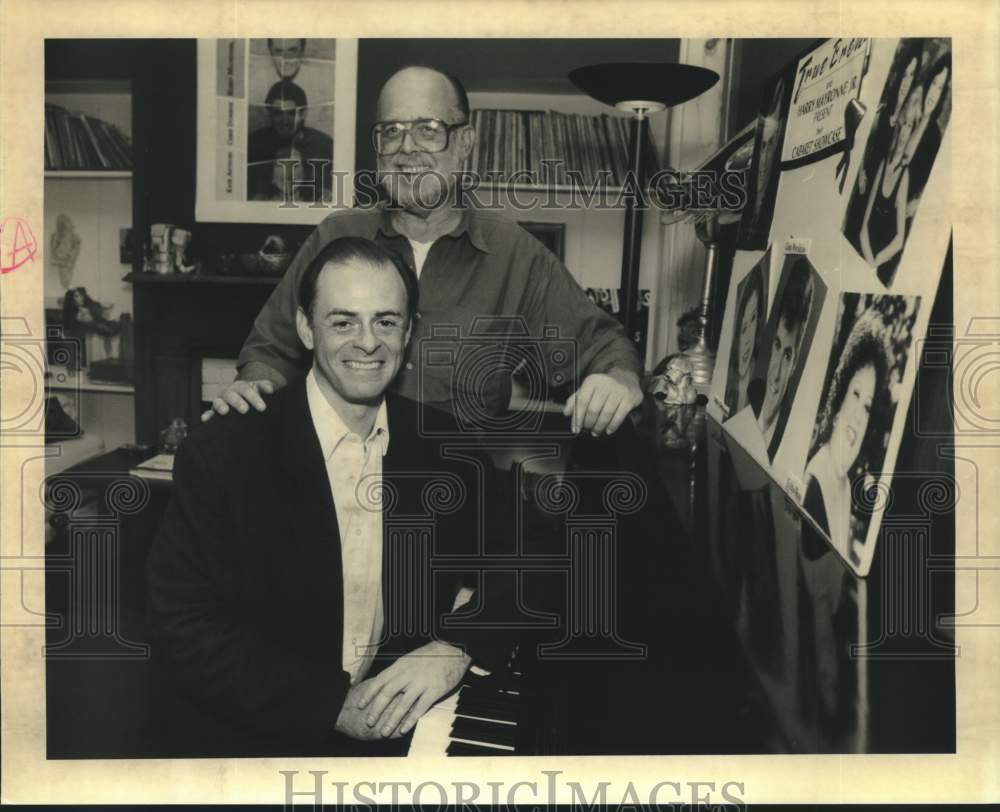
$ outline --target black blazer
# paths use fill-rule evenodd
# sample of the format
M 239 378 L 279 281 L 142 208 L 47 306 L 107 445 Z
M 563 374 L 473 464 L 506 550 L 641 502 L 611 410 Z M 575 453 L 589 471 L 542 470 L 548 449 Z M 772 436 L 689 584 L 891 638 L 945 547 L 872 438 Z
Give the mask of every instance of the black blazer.
M 356 744 L 333 730 L 350 683 L 342 666 L 343 600 L 340 537 L 322 452 L 307 405 L 304 378 L 269 399 L 266 411 L 217 418 L 195 431 L 176 454 L 172 497 L 147 564 L 149 603 L 154 655 L 176 691 L 167 693 L 164 746 L 172 755 L 211 756 L 321 755 L 356 751 Z M 434 621 L 438 637 L 465 646 L 477 661 L 492 662 L 490 643 L 470 632 L 442 631 L 440 620 L 449 612 L 459 585 L 460 574 L 437 574 L 427 583 L 428 526 L 436 553 L 466 553 L 477 538 L 478 468 L 441 458 L 440 442 L 422 432 L 418 404 L 394 395 L 387 401 L 390 444 L 383 462 L 383 479 L 391 493 L 383 498 L 384 544 L 408 544 L 413 563 L 402 576 L 409 578 L 420 607 L 387 605 L 401 594 L 398 571 L 392 583 L 383 582 L 388 640 L 380 646 L 376 668 L 431 639 L 426 628 L 392 628 L 390 614 L 412 621 L 422 611 Z M 426 412 L 422 422 L 446 428 L 449 417 Z

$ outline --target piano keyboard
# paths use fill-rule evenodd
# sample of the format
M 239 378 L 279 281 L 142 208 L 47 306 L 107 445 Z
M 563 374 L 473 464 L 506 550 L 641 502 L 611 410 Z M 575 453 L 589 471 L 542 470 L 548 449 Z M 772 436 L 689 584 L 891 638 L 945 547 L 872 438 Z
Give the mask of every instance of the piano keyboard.
M 467 674 L 459 688 L 441 700 L 421 718 L 415 728 L 407 755 L 412 756 L 498 756 L 519 753 L 523 730 L 519 729 L 519 718 L 523 706 L 521 694 L 522 677 L 519 672 L 510 672 L 501 676 L 492 676 L 473 668 Z

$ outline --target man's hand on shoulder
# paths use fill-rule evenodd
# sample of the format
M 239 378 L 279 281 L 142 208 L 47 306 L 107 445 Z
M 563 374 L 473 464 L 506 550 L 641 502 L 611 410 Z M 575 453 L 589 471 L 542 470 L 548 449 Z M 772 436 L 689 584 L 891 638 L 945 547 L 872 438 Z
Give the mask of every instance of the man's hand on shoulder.
M 426 711 L 458 685 L 471 663 L 471 658 L 455 647 L 441 642 L 431 642 L 405 655 L 373 678 L 364 682 L 359 707 L 366 715 L 365 722 L 377 737 L 395 737 L 407 734 Z
M 567 400 L 563 414 L 572 417 L 572 432 L 589 431 L 595 436 L 605 433 L 610 435 L 616 431 L 631 411 L 641 405 L 644 396 L 637 376 L 634 372 L 613 368 L 606 373 L 596 373 L 586 376 L 578 389 Z
M 236 380 L 225 389 L 220 396 L 213 400 L 211 409 L 205 411 L 201 416 L 202 422 L 208 422 L 215 414 L 226 415 L 232 408 L 242 414 L 246 414 L 251 406 L 259 411 L 265 411 L 266 405 L 260 393 L 273 394 L 276 388 L 273 382 L 265 379 L 252 381 Z

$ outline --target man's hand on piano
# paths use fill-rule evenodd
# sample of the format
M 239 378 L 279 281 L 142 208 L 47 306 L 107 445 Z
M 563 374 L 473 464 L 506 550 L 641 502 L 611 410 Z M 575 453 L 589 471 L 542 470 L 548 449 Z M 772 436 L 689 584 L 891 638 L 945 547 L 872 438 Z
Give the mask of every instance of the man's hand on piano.
M 424 713 L 459 684 L 471 663 L 471 658 L 456 647 L 440 642 L 431 642 L 405 655 L 373 678 L 361 684 L 363 690 L 359 704 L 362 713 L 367 709 L 366 724 L 384 737 L 404 735 L 410 731 Z
M 337 731 L 354 739 L 363 741 L 378 740 L 385 738 L 399 738 L 403 735 L 397 732 L 388 737 L 382 736 L 380 728 L 374 728 L 367 724 L 368 713 L 359 707 L 360 700 L 368 682 L 368 680 L 350 688 L 335 725 Z

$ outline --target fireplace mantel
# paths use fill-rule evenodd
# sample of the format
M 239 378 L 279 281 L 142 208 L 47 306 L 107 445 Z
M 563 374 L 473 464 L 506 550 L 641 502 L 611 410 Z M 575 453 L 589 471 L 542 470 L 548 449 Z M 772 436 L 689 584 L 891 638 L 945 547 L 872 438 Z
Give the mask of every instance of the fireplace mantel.
M 133 273 L 124 278 L 133 285 L 135 332 L 135 389 L 136 433 L 139 443 L 155 443 L 161 430 L 175 417 L 181 417 L 191 426 L 196 425 L 201 399 L 201 361 L 203 357 L 236 358 L 257 316 L 280 278 L 263 276 L 227 276 Z

